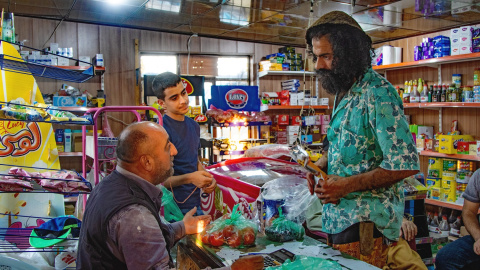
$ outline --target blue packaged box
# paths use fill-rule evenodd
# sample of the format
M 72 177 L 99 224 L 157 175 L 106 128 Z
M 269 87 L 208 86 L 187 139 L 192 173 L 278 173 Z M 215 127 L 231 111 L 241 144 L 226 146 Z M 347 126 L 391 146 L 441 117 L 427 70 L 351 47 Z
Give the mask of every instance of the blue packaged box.
M 79 106 L 82 107 L 86 107 L 87 103 L 87 98 L 85 97 L 81 97 L 61 96 L 54 96 L 53 99 L 53 104 L 54 106 L 63 107 L 75 107 Z

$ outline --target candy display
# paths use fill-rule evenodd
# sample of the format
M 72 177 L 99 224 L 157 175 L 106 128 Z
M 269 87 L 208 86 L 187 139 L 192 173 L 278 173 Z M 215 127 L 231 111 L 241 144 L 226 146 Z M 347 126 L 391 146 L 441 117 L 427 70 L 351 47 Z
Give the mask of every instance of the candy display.
M 6 103 L 0 101 L 0 118 L 11 120 L 27 121 L 46 122 L 72 122 L 80 124 L 92 124 L 92 120 L 90 116 L 78 116 L 70 112 L 54 106 L 48 105 L 41 103 L 35 103 L 35 106 L 26 105 L 23 101 L 16 100 Z
M 241 112 L 234 110 L 229 110 L 225 111 L 217 108 L 211 105 L 209 110 L 206 111 L 206 116 L 212 118 L 219 123 L 232 122 L 270 122 L 271 120 L 270 116 L 266 115 L 262 112 L 253 112 L 249 114 L 248 112 Z
M 48 191 L 65 193 L 82 192 L 91 192 L 91 187 L 89 183 L 84 181 L 76 172 L 64 170 L 59 171 L 35 172 L 28 172 L 22 168 L 12 167 L 9 171 L 7 175 L 0 175 L 0 191 L 32 191 L 33 189 L 32 181 L 38 184 L 44 189 Z
M 200 233 L 200 237 L 203 243 L 215 246 L 227 245 L 233 248 L 240 248 L 255 245 L 255 241 L 257 232 L 256 225 L 254 221 L 245 218 L 239 210 L 237 212 L 238 204 L 233 207 L 231 214 L 227 214 L 219 218 L 205 228 L 205 230 Z

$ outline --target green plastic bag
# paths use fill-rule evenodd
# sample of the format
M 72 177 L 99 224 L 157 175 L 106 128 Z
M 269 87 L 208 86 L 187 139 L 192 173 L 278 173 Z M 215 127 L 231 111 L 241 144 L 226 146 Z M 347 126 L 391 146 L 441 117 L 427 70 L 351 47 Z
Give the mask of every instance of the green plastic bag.
M 173 195 L 172 194 L 168 189 L 163 186 L 162 185 L 161 189 L 163 193 L 162 199 L 162 203 L 161 204 L 164 210 L 164 217 L 166 221 L 173 222 L 179 221 L 183 220 L 184 216 L 178 206 L 173 199 Z
M 283 215 L 281 207 L 278 207 L 279 217 L 272 221 L 271 226 L 265 228 L 265 233 L 268 239 L 272 241 L 279 242 L 284 242 L 294 240 L 301 240 L 305 234 L 305 230 L 301 224 L 289 220 Z
M 337 270 L 341 270 L 342 268 L 338 262 L 320 258 L 307 256 L 296 255 L 293 262 L 287 259 L 282 265 L 274 267 L 269 267 L 265 270 L 316 270 L 320 269 Z

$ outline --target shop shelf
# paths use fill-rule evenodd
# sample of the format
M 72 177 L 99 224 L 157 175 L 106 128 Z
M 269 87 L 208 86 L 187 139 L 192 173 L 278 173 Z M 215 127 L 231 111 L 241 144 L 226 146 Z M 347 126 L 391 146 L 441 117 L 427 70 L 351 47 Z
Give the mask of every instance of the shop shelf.
M 72 106 L 70 107 L 59 107 L 60 109 L 72 112 L 85 112 L 89 109 L 91 108 L 85 107 L 80 107 Z
M 80 157 L 84 154 L 81 152 L 59 152 L 58 155 L 60 157 L 76 157 L 76 156 Z
M 51 66 L 54 67 L 69 70 L 78 72 L 87 70 L 91 67 L 89 66 Z M 93 66 L 95 75 L 102 75 L 105 71 L 105 67 L 95 66 Z
M 270 110 L 274 110 L 293 109 L 306 109 L 310 108 L 317 109 L 329 109 L 331 108 L 327 105 L 300 105 L 296 106 L 286 105 L 272 105 L 267 107 Z
M 475 61 L 480 61 L 480 53 L 472 53 L 470 54 L 459 55 L 440 57 L 442 58 L 433 58 L 424 60 L 408 62 L 386 65 L 374 66 L 373 69 L 380 73 L 384 73 L 385 71 L 403 69 L 423 67 L 428 67 L 437 68 L 443 64 L 447 64 L 464 62 Z
M 259 78 L 262 77 L 269 75 L 280 75 L 297 76 L 303 76 L 304 74 L 309 76 L 311 75 L 315 75 L 315 72 L 307 71 L 273 71 L 270 70 L 266 71 L 259 71 L 258 76 Z
M 472 155 L 458 154 L 446 154 L 433 151 L 425 150 L 420 152 L 420 155 L 425 156 L 439 157 L 446 158 L 458 159 L 474 161 L 480 161 L 480 157 Z
M 448 108 L 453 107 L 472 108 L 480 108 L 480 103 L 457 102 L 431 102 L 429 103 L 404 103 L 404 108 Z
M 47 78 L 79 83 L 84 82 L 88 80 L 94 76 L 94 70 L 93 66 L 87 67 L 89 68 L 83 71 L 84 72 L 79 72 L 74 70 L 70 70 L 53 66 L 44 65 L 36 63 L 26 62 L 21 58 L 14 57 L 3 54 L 0 54 L 0 68 L 5 71 L 13 72 L 23 74 L 30 74 L 34 76 L 45 77 Z
M 232 122 L 217 123 L 213 123 L 212 126 L 217 127 L 229 127 L 248 126 L 262 126 L 267 125 L 267 126 L 272 124 L 271 121 L 267 121 L 265 122 L 238 122 L 230 123 Z
M 431 199 L 425 199 L 425 203 L 432 205 L 434 205 L 448 208 L 462 211 L 463 207 L 463 205 L 458 204 L 449 202 L 445 202 L 437 200 Z M 480 214 L 480 208 L 478 211 L 478 214 Z

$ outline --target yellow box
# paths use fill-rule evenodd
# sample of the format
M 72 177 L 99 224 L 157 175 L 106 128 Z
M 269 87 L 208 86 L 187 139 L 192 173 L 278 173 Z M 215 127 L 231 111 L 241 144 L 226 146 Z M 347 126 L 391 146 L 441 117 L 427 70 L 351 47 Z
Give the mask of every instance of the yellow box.
M 269 69 L 271 70 L 278 71 L 282 71 L 283 69 L 282 64 L 280 63 L 271 63 L 271 65 Z
M 425 145 L 426 147 L 425 140 L 426 139 L 422 139 L 418 138 L 416 140 L 416 146 L 417 150 L 423 151 L 424 149 L 425 151 Z
M 437 187 L 432 187 L 430 190 L 430 197 L 431 199 L 440 200 L 442 199 L 444 192 L 443 188 Z
M 473 137 L 470 135 L 439 135 L 439 151 L 440 153 L 451 154 L 457 154 L 457 142 L 460 141 L 474 141 Z

